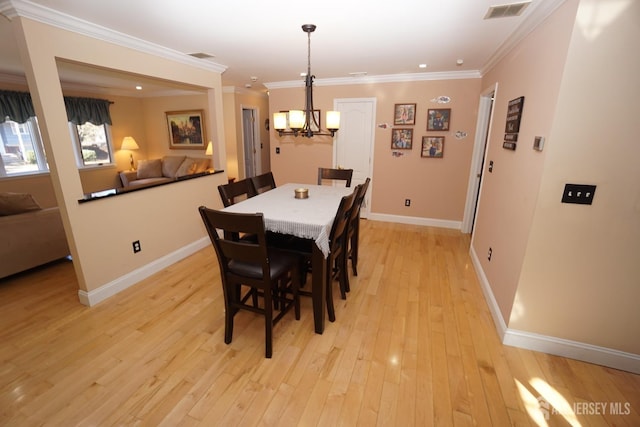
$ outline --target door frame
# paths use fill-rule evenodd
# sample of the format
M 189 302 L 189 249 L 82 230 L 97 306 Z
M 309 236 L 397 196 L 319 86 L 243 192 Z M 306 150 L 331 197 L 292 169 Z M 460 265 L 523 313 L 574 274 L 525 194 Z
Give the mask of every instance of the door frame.
M 498 82 L 483 91 L 480 96 L 472 160 L 470 169 L 468 187 L 463 219 L 461 227 L 461 231 L 467 234 L 471 233 L 475 226 L 475 220 L 477 216 L 476 210 L 480 197 L 482 189 L 481 182 L 482 182 L 483 164 L 489 146 L 488 140 L 493 120 L 493 104 L 498 88 Z
M 241 123 L 242 157 L 244 178 L 248 178 L 246 161 L 247 145 L 250 142 L 254 142 L 249 153 L 253 163 L 254 169 L 254 176 L 262 173 L 262 166 L 261 151 L 259 147 L 261 147 L 260 130 L 258 121 L 259 113 L 259 108 L 252 106 L 247 106 L 241 105 L 240 108 Z M 252 112 L 252 117 L 253 141 L 248 141 L 245 132 L 245 110 L 248 110 Z

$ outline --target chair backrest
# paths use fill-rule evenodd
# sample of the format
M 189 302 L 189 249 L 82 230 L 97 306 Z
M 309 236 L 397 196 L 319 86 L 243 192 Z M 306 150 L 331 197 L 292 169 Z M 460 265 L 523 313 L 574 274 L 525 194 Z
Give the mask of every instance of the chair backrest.
M 351 220 L 355 219 L 355 218 L 359 217 L 360 209 L 366 195 L 370 181 L 370 177 L 367 177 L 364 183 L 360 184 L 356 186 L 356 196 L 354 202 L 354 207 L 351 214 Z
M 256 176 L 250 178 L 251 188 L 252 192 L 252 196 L 254 196 L 269 190 L 276 188 L 276 185 L 272 171 Z
M 256 281 L 269 281 L 270 271 L 264 223 L 263 215 L 259 213 L 252 214 L 227 212 L 211 209 L 201 206 L 199 211 L 217 255 L 220 267 L 222 279 L 225 283 L 230 274 L 236 277 L 250 278 Z M 255 240 L 238 239 L 237 235 L 250 234 L 257 236 Z M 219 230 L 224 231 L 220 235 Z M 225 299 L 229 296 L 225 295 Z
M 318 177 L 317 184 L 322 185 L 323 180 L 341 180 L 346 181 L 346 187 L 350 187 L 353 173 L 353 169 L 338 169 L 326 168 L 318 167 Z
M 350 194 L 342 198 L 335 217 L 329 237 L 330 245 L 330 249 L 332 252 L 338 247 L 344 244 L 348 223 L 356 196 L 356 190 Z
M 239 181 L 235 181 L 227 184 L 222 184 L 218 186 L 218 189 L 224 206 L 227 207 L 236 203 L 236 198 L 244 196 L 245 198 L 249 198 L 253 195 L 249 179 L 244 179 Z

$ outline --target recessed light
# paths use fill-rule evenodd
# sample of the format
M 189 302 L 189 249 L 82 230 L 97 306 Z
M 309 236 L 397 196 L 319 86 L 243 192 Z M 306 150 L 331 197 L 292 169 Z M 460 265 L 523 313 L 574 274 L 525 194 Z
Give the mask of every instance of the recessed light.
M 423 64 L 419 64 L 419 68 L 423 69 L 427 68 L 427 64 L 425 63 L 421 63 Z
M 143 89 L 141 85 L 138 85 L 134 88 L 137 90 L 141 90 Z
M 458 59 L 456 62 L 456 63 L 458 66 L 463 65 L 464 61 L 463 59 Z

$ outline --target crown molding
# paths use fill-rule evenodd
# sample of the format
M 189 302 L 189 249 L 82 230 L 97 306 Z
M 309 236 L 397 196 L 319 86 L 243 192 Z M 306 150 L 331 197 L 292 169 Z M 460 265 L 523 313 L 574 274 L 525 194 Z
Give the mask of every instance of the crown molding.
M 222 74 L 227 68 L 226 66 L 216 63 L 208 59 L 198 59 L 181 52 L 121 33 L 92 23 L 25 0 L 5 0 L 0 2 L 0 13 L 11 20 L 17 17 L 26 18 L 62 29 L 121 46 L 188 65 Z
M 467 79 L 474 79 L 481 78 L 480 72 L 476 70 L 469 71 L 442 72 L 397 74 L 370 76 L 366 76 L 318 79 L 314 80 L 314 86 L 328 86 L 347 85 L 364 84 L 387 83 L 444 80 Z M 294 81 L 273 82 L 263 83 L 268 90 L 275 89 L 291 88 L 304 86 L 304 80 L 296 80 Z
M 531 2 L 528 13 L 530 14 L 523 22 L 498 48 L 489 59 L 485 65 L 481 68 L 481 75 L 483 76 L 489 71 L 525 38 L 548 18 L 555 10 L 563 4 L 566 0 L 541 0 L 536 2 Z

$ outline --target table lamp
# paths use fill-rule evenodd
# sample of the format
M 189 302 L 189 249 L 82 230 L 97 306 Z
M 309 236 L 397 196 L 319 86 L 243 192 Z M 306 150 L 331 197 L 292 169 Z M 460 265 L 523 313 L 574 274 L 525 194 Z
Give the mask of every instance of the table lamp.
M 136 142 L 134 138 L 130 136 L 126 136 L 123 140 L 121 147 L 121 150 L 130 150 L 128 151 L 140 149 Z M 135 170 L 134 161 L 132 153 L 130 153 L 130 170 Z

